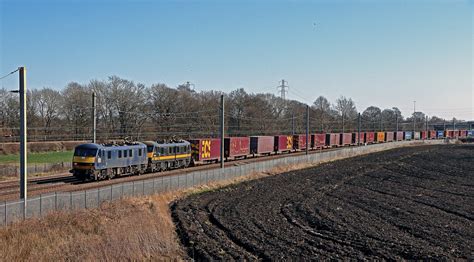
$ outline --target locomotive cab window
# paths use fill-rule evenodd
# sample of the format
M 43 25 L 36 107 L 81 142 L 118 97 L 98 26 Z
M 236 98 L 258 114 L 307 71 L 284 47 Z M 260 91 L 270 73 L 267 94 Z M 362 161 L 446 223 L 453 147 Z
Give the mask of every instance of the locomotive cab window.
M 109 159 L 111 159 L 112 152 L 110 151 L 107 152 L 108 158 Z
M 152 145 L 148 145 L 147 148 L 147 152 L 149 153 L 153 152 L 154 148 L 154 146 Z
M 142 156 L 142 149 L 139 149 L 138 152 L 138 156 Z

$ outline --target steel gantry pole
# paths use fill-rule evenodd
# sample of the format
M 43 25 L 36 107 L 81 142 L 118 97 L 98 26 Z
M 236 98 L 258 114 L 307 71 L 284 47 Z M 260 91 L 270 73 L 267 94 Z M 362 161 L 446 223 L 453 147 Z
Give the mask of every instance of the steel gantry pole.
M 415 119 L 416 111 L 416 101 L 412 101 L 414 102 L 414 106 L 413 121 L 413 137 L 414 137 L 416 129 L 416 117 Z
M 309 105 L 307 105 L 306 114 L 306 156 L 309 152 L 309 122 Z
M 400 131 L 399 130 L 399 127 L 398 114 L 396 116 L 396 132 Z
M 220 136 L 221 140 L 220 147 L 220 158 L 221 156 L 220 167 L 223 168 L 224 168 L 224 126 L 225 122 L 224 107 L 224 95 L 221 95 L 220 115 Z
M 359 111 L 358 116 L 358 133 L 357 142 L 358 146 L 361 144 L 360 141 L 361 125 L 361 114 Z
M 92 93 L 92 112 L 93 136 L 93 143 L 96 143 L 96 94 L 94 90 Z
M 19 81 L 20 109 L 21 107 L 20 116 L 20 199 L 23 199 L 24 203 L 24 215 L 26 215 L 27 201 L 27 116 L 26 101 L 27 97 L 26 76 L 26 67 L 19 67 Z

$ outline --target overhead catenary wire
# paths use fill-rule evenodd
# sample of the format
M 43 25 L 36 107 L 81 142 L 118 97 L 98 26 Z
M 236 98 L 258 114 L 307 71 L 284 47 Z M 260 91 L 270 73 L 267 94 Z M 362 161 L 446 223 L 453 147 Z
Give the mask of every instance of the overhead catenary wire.
M 1 80 L 13 74 L 18 71 L 19 71 L 19 68 L 17 68 L 17 69 L 1 77 L 0 76 L 0 80 Z

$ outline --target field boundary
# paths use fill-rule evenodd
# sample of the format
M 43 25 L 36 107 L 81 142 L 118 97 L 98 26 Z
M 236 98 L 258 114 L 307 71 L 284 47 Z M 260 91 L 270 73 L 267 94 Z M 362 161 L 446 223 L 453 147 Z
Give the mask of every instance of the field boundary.
M 264 172 L 277 172 L 286 167 L 293 166 L 297 169 L 313 166 L 326 162 L 373 153 L 401 147 L 424 145 L 444 144 L 446 140 L 421 140 L 417 141 L 406 141 L 385 143 L 363 146 L 346 147 L 336 150 L 327 151 L 323 150 L 319 153 L 295 156 L 289 155 L 285 157 L 241 164 L 237 166 L 200 171 L 191 171 L 180 174 L 147 179 L 134 182 L 128 182 L 77 192 L 57 192 L 27 199 L 27 210 L 23 208 L 24 200 L 14 201 L 6 201 L 0 205 L 0 225 L 6 225 L 29 218 L 42 217 L 53 211 L 62 211 L 95 208 L 99 207 L 103 202 L 117 200 L 124 197 L 141 196 L 174 191 L 236 178 Z

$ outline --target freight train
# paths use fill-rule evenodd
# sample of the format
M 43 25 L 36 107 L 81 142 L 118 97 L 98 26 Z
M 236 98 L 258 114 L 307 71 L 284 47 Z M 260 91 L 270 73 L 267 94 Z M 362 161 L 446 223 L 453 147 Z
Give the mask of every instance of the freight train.
M 102 144 L 91 143 L 78 145 L 75 149 L 72 164 L 71 172 L 74 176 L 84 180 L 92 180 L 97 181 L 127 175 L 140 175 L 145 173 L 158 172 L 172 169 L 185 168 L 191 165 L 219 162 L 221 142 L 219 138 L 202 138 L 187 141 L 183 140 L 131 142 Z M 469 136 L 474 136 L 474 130 L 458 130 L 440 131 L 431 130 L 418 132 L 405 131 L 389 132 L 367 132 L 311 134 L 308 138 L 304 135 L 251 136 L 247 137 L 224 137 L 224 155 L 225 161 L 243 158 L 295 152 L 305 150 L 320 150 L 329 148 L 391 142 L 395 141 L 455 138 L 463 138 Z

